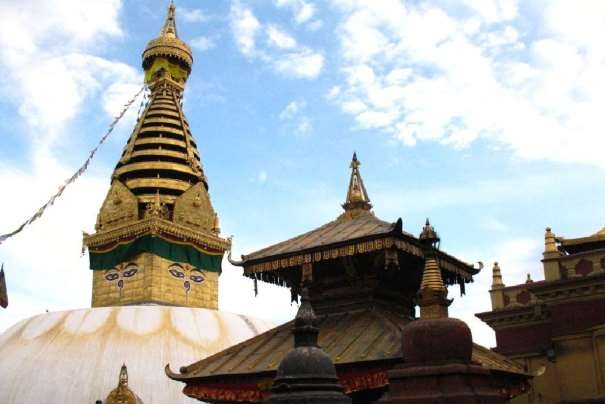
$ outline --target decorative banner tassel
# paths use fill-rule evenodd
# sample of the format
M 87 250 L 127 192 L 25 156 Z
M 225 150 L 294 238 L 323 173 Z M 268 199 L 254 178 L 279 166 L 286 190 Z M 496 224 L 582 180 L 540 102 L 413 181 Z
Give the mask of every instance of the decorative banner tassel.
M 255 274 L 254 283 L 254 290 L 255 298 L 258 294 L 258 284 L 257 279 Z

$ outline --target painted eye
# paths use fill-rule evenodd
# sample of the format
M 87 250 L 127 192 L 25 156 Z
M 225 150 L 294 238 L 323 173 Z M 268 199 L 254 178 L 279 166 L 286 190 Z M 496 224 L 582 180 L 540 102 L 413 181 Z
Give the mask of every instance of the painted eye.
M 174 268 L 173 268 L 168 271 L 172 274 L 171 275 L 177 278 L 184 278 L 184 273 Z
M 136 267 L 128 267 L 123 273 L 123 277 L 127 278 L 130 277 L 134 276 L 138 271 L 138 268 Z
M 108 281 L 113 281 L 119 277 L 120 276 L 116 273 L 107 273 L 109 274 L 105 274 L 105 279 Z
M 193 282 L 198 283 L 202 283 L 204 281 L 204 277 L 200 275 L 197 275 L 194 274 L 190 275 L 190 278 Z

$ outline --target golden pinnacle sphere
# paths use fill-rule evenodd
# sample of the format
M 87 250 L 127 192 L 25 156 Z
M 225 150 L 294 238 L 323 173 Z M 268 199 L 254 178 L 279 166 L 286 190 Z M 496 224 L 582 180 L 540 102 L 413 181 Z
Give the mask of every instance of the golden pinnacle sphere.
M 178 37 L 175 18 L 175 7 L 172 1 L 168 8 L 166 19 L 158 37 L 150 41 L 147 45 L 142 56 L 143 60 L 142 65 L 145 70 L 149 68 L 157 58 L 167 58 L 176 62 L 184 68 L 190 74 L 193 62 L 193 58 L 191 48 L 183 41 Z

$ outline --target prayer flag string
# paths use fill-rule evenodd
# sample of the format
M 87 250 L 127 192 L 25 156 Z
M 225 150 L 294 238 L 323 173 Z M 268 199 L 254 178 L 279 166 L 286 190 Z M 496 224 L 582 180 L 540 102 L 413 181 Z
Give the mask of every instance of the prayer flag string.
M 6 240 L 21 232 L 24 228 L 38 219 L 43 215 L 46 209 L 55 203 L 56 199 L 60 197 L 66 188 L 85 172 L 96 153 L 100 147 L 106 140 L 113 131 L 116 125 L 126 113 L 130 107 L 136 100 L 146 87 L 144 85 L 124 106 L 120 113 L 114 118 L 107 131 L 101 138 L 95 147 L 90 152 L 87 159 L 81 167 L 59 187 L 56 193 L 52 195 L 48 201 L 43 205 L 30 217 L 25 221 L 16 229 L 12 232 L 0 235 L 0 245 Z M 138 117 L 145 101 L 144 98 L 137 114 Z

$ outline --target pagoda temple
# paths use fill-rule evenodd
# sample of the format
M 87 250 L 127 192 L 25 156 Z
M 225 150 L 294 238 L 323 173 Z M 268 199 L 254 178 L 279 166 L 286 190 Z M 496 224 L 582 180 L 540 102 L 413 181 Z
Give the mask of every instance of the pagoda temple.
M 360 163 L 355 153 L 350 165 L 351 173 L 343 213 L 333 221 L 301 235 L 241 257 L 241 261 L 231 260 L 233 264 L 243 267 L 244 275 L 252 279 L 281 285 L 291 290 L 292 299 L 296 300 L 301 291 L 301 285 L 308 285 L 308 292 L 316 314 L 319 331 L 318 345 L 327 353 L 335 366 L 339 383 L 354 403 L 372 403 L 379 399 L 389 387 L 388 371 L 406 359 L 402 353 L 402 330 L 414 320 L 418 291 L 421 286 L 427 252 L 423 240 L 403 230 L 402 219 L 387 223 L 376 216 L 360 173 Z M 292 321 L 207 358 L 180 368 L 177 374 L 167 366 L 166 371 L 170 378 L 185 383 L 184 394 L 202 401 L 217 403 L 258 403 L 270 396 L 278 365 L 293 346 Z M 499 386 L 501 394 L 508 398 L 522 392 L 527 377 L 521 365 L 469 341 L 472 357 L 468 361 L 488 370 L 504 375 L 505 382 Z M 438 249 L 438 243 L 431 253 L 438 272 L 438 280 L 444 285 L 458 284 L 462 289 L 480 270 Z M 435 304 L 428 298 L 421 311 L 426 316 L 443 314 L 443 304 Z M 428 222 L 422 233 L 435 232 Z M 424 282 L 434 283 L 434 276 Z
M 268 329 L 271 323 L 235 314 L 218 312 L 218 283 L 223 255 L 231 243 L 220 236 L 219 221 L 210 201 L 208 180 L 203 170 L 197 146 L 182 107 L 182 95 L 193 64 L 192 50 L 177 34 L 174 5 L 170 4 L 166 18 L 158 37 L 149 42 L 142 55 L 149 100 L 138 120 L 112 176 L 109 191 L 99 211 L 94 234 L 85 234 L 84 241 L 90 256 L 90 267 L 93 271 L 92 308 L 46 313 L 23 320 L 0 335 L 0 404 L 43 403 L 93 403 L 115 387 L 115 370 L 124 362 L 133 378 L 127 387 L 125 367 L 119 385 L 107 398 L 106 403 L 178 404 L 194 401 L 181 394 L 179 386 L 166 378 L 162 368 L 169 362 L 188 363 L 222 350 Z
M 477 316 L 496 331 L 497 351 L 522 365 L 531 372 L 544 373 L 534 379 L 529 394 L 515 399 L 513 403 L 605 403 L 605 228 L 589 236 L 577 238 L 565 238 L 556 236 L 550 228 L 546 228 L 544 239 L 543 266 L 544 280 L 533 280 L 528 276 L 524 283 L 508 286 L 504 284 L 502 272 L 506 270 L 495 263 L 493 267 L 493 280 L 490 292 L 492 311 L 477 314 Z

